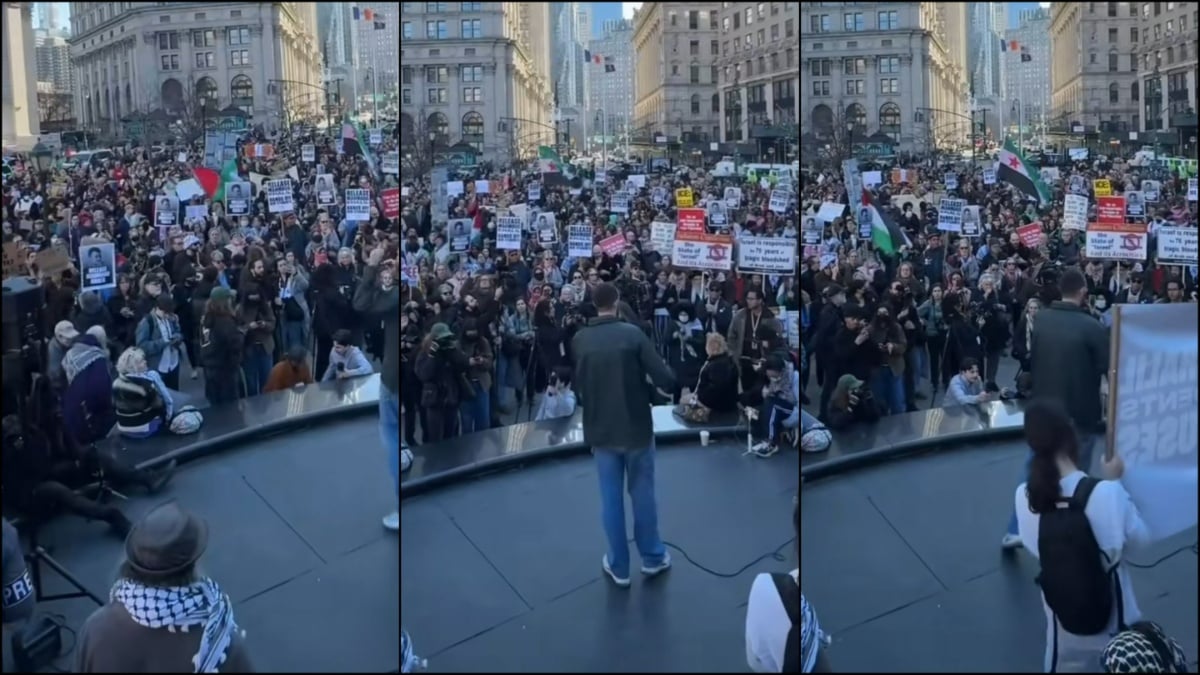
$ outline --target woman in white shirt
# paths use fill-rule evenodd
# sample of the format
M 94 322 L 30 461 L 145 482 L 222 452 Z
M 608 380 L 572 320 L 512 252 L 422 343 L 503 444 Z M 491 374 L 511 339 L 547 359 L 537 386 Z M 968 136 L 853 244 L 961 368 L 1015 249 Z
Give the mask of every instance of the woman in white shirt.
M 1039 558 L 1039 530 L 1041 515 L 1057 507 L 1058 500 L 1070 497 L 1087 474 L 1078 468 L 1079 439 L 1071 421 L 1058 403 L 1036 402 L 1024 412 L 1024 431 L 1033 454 L 1029 467 L 1029 480 L 1017 488 L 1015 502 L 1020 540 L 1035 558 Z M 1103 470 L 1106 478 L 1095 486 L 1087 502 L 1084 512 L 1108 570 L 1120 563 L 1126 550 L 1149 544 L 1150 532 L 1120 481 L 1125 466 L 1119 456 L 1114 455 L 1112 459 L 1103 461 Z M 1104 647 L 1118 631 L 1117 602 L 1112 603 L 1112 615 L 1106 628 L 1096 635 L 1074 635 L 1063 629 L 1042 595 L 1047 625 L 1044 667 L 1046 672 L 1097 672 Z M 1116 571 L 1122 593 L 1124 622 L 1129 625 L 1139 621 L 1141 617 L 1127 569 L 1121 565 Z M 1054 657 L 1055 631 L 1057 631 L 1057 664 Z

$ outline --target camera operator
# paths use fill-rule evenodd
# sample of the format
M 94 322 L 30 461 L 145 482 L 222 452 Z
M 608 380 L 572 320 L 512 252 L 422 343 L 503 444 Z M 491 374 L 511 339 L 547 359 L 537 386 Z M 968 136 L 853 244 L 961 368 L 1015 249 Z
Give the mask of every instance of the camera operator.
M 942 317 L 947 328 L 946 343 L 941 366 L 943 385 L 948 387 L 951 378 L 965 358 L 973 358 L 978 362 L 982 362 L 981 338 L 976 324 L 970 320 L 967 307 L 963 302 L 963 293 L 948 289 L 942 300 Z
M 876 363 L 869 380 L 876 398 L 891 414 L 901 414 L 905 412 L 903 377 L 905 366 L 904 355 L 907 349 L 904 331 L 892 317 L 890 309 L 885 305 L 881 305 L 876 309 L 874 318 L 868 327 L 869 339 L 876 344 L 880 358 Z
M 577 403 L 575 394 L 571 388 L 571 369 L 566 366 L 560 366 L 551 373 L 549 382 L 535 416 L 535 421 L 539 421 L 571 417 L 575 412 Z
M 422 345 L 414 363 L 414 373 L 421 384 L 420 407 L 425 413 L 425 443 L 434 443 L 456 437 L 459 405 L 463 399 L 462 389 L 468 384 L 465 376 L 470 366 L 450 328 L 442 323 L 435 323 Z
M 972 313 L 982 341 L 982 350 L 985 358 L 983 372 L 985 382 L 994 383 L 1000 359 L 1010 336 L 1011 319 L 1008 314 L 1009 299 L 996 289 L 995 278 L 990 274 L 983 274 L 979 280 L 979 286 L 972 296 Z
M 417 445 L 415 440 L 416 422 L 419 416 L 424 420 L 424 412 L 420 407 L 421 387 L 414 370 L 418 351 L 424 335 L 421 325 L 420 305 L 414 301 L 410 301 L 402 308 L 400 337 L 401 351 L 401 397 L 406 413 L 404 420 L 404 437 L 407 444 Z M 428 428 L 422 423 L 422 428 Z
M 880 419 L 884 411 L 876 401 L 873 394 L 864 381 L 851 374 L 845 374 L 838 379 L 831 398 L 826 426 L 831 430 L 843 430 L 860 423 L 872 423 Z
M 477 318 L 469 317 L 463 320 L 461 345 L 462 351 L 466 358 L 468 366 L 460 408 L 462 434 L 490 429 L 490 395 L 494 357 L 490 340 L 482 331 L 482 324 Z
M 886 303 L 902 329 L 907 346 L 904 356 L 904 368 L 903 381 L 905 409 L 910 412 L 918 409 L 915 403 L 917 387 L 926 365 L 925 334 L 916 305 L 912 287 L 901 280 L 897 280 L 892 282 L 886 298 Z
M 35 608 L 35 589 L 20 545 L 18 533 L 5 518 L 2 523 L 2 573 L 3 594 L 2 621 L 5 626 L 25 620 L 32 616 Z

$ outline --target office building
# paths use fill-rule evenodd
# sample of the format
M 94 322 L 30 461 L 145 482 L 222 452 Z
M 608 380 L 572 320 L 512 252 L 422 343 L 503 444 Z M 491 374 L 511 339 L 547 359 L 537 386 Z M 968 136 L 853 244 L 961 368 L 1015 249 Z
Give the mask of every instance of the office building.
M 1003 3 L 967 3 L 970 39 L 968 51 L 968 59 L 972 89 L 976 97 L 994 98 L 1001 94 L 1000 44 L 1003 27 Z
M 1050 33 L 1052 55 L 1051 130 L 1090 137 L 1102 143 L 1128 140 L 1128 131 L 1140 128 L 1140 112 L 1137 50 L 1141 39 L 1135 40 L 1139 26 L 1138 3 L 1091 2 L 1087 3 L 1052 3 Z
M 717 141 L 720 136 L 720 108 L 718 90 L 718 65 L 721 37 L 719 14 L 722 2 L 700 2 L 683 5 L 668 3 L 647 3 L 635 13 L 633 43 L 636 65 L 633 134 L 647 141 L 665 137 L 666 144 L 681 143 L 687 148 L 708 150 L 709 141 Z
M 304 3 L 84 3 L 71 3 L 71 58 L 75 76 L 76 117 L 82 126 L 114 137 L 138 133 L 140 118 L 166 115 L 189 125 L 208 126 L 218 121 L 225 129 L 255 124 L 273 130 L 305 117 L 317 119 L 325 99 L 321 83 L 321 52 L 316 35 L 316 4 Z
M 37 98 L 36 54 L 33 30 L 33 2 L 2 2 L 2 36 L 3 50 L 0 76 L 2 132 L 2 140 L 5 150 L 16 149 L 27 151 L 32 148 L 40 131 Z
M 630 130 L 633 116 L 635 61 L 632 47 L 633 21 L 621 19 L 605 21 L 602 27 L 602 36 L 590 40 L 588 50 L 595 56 L 600 56 L 601 64 L 593 63 L 587 66 L 590 86 L 590 106 L 592 121 L 590 137 L 594 140 L 606 134 L 610 146 Z
M 399 77 L 399 47 L 396 39 L 399 16 L 399 3 L 358 3 L 359 18 L 354 20 L 352 10 L 349 16 L 355 35 L 354 43 L 357 53 L 358 92 L 361 97 L 360 108 L 371 110 L 370 98 L 376 84 L 372 79 L 378 68 L 378 93 L 381 98 L 394 89 Z M 370 9 L 370 21 L 365 17 Z
M 804 106 L 800 112 L 802 147 L 825 150 L 840 143 L 864 143 L 863 139 L 878 139 L 881 145 L 903 152 L 921 153 L 965 147 L 971 136 L 971 113 L 969 105 L 968 37 L 966 3 L 890 2 L 886 3 L 805 3 L 801 5 L 801 87 Z
M 1052 58 L 1050 39 L 1050 13 L 1046 8 L 1020 11 L 1018 27 L 1006 30 L 1004 38 L 1009 45 L 1016 44 L 1017 49 L 1007 49 L 1001 54 L 1004 67 L 1005 121 L 1008 128 L 1015 131 L 1015 125 L 1023 126 L 1025 136 L 1042 125 L 1050 115 Z
M 1133 127 L 1147 134 L 1140 142 L 1171 147 L 1180 153 L 1195 157 L 1197 128 L 1197 23 L 1200 18 L 1195 4 L 1176 2 L 1133 2 L 1133 10 L 1138 13 L 1136 28 L 1138 36 L 1135 47 L 1139 64 L 1137 75 L 1142 94 L 1140 124 Z
M 34 34 L 38 81 L 49 83 L 52 91 L 60 93 L 70 93 L 73 89 L 73 76 L 70 59 L 70 47 L 66 38 L 43 29 L 35 29 Z
M 507 161 L 532 155 L 538 145 L 554 145 L 553 82 L 551 78 L 550 5 L 533 3 L 403 3 L 401 18 L 400 62 L 401 66 L 401 144 L 409 147 L 409 153 L 420 153 L 427 147 L 446 148 L 467 144 L 481 160 Z
M 786 146 L 781 143 L 777 160 L 783 162 L 799 134 L 796 122 L 800 117 L 799 84 L 800 11 L 798 3 L 778 2 L 723 2 L 718 17 L 720 24 L 720 54 L 716 62 L 718 74 L 719 136 L 716 140 L 733 143 L 746 142 L 766 143 L 766 139 L 787 140 Z

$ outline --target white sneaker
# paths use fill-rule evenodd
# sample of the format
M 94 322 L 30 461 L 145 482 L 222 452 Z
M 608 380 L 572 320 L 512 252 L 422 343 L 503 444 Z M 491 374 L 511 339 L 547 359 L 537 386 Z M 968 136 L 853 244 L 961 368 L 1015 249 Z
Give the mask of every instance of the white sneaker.
M 1006 533 L 1003 537 L 1001 544 L 1003 549 L 1013 549 L 1021 547 L 1023 543 L 1019 535 L 1011 534 Z
M 611 578 L 615 585 L 622 588 L 626 588 L 630 586 L 631 582 L 629 578 L 618 578 L 613 572 L 609 564 L 606 553 L 602 560 L 602 567 L 606 574 Z
M 750 452 L 755 455 L 762 458 L 770 457 L 778 451 L 778 447 L 771 444 L 770 442 L 763 441 L 756 444 L 752 447 Z
M 648 577 L 652 577 L 666 571 L 671 567 L 672 561 L 668 551 L 661 563 L 655 566 L 650 567 L 643 564 L 641 568 L 642 573 Z
M 408 470 L 412 466 L 413 456 L 411 450 L 405 447 L 400 450 L 400 469 L 402 473 Z
M 399 530 L 399 515 L 398 511 L 390 514 L 384 517 L 382 522 L 385 529 L 395 532 Z

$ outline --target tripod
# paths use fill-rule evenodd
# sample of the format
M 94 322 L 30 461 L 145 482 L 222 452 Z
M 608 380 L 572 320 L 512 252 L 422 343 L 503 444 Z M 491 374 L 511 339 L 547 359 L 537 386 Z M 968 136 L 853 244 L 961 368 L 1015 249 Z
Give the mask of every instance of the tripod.
M 47 550 L 39 544 L 38 537 L 39 525 L 33 523 L 30 533 L 30 552 L 25 555 L 34 586 L 36 599 L 39 603 L 80 598 L 88 598 L 102 608 L 106 603 L 99 596 L 89 590 L 68 570 L 64 566 L 51 556 Z M 51 595 L 45 593 L 42 581 L 42 563 L 50 568 L 77 590 L 72 592 Z

